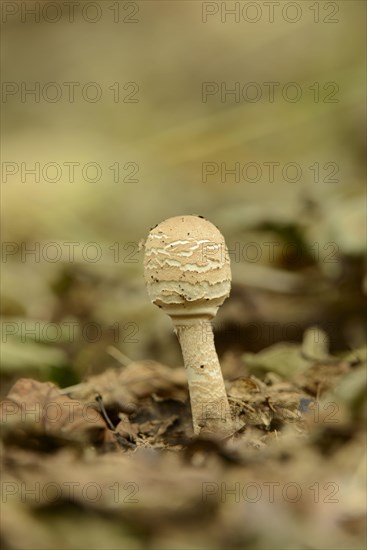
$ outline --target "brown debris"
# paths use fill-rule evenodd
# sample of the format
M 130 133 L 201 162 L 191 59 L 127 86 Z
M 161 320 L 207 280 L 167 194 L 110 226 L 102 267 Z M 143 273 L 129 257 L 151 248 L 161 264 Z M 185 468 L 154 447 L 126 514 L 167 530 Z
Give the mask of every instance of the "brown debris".
M 9 428 L 5 431 L 10 437 L 15 429 L 18 434 L 23 433 L 25 438 L 28 430 L 35 434 L 58 437 L 62 439 L 74 441 L 97 442 L 103 440 L 106 432 L 106 426 L 93 403 L 83 402 L 72 399 L 65 395 L 53 384 L 49 382 L 41 382 L 31 379 L 21 378 L 16 382 L 0 405 L 1 422 Z

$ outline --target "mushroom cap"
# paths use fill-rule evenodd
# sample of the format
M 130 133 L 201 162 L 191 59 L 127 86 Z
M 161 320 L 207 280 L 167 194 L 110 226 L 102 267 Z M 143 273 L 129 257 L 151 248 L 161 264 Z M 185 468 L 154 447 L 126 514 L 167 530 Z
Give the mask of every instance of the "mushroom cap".
M 145 255 L 144 260 L 145 280 L 151 301 L 157 305 L 166 309 L 171 316 L 199 315 L 204 314 L 210 317 L 214 316 L 218 308 L 229 295 L 231 283 L 230 261 L 224 238 L 220 232 L 212 223 L 201 217 L 189 215 L 170 218 L 159 224 L 151 230 L 145 243 Z

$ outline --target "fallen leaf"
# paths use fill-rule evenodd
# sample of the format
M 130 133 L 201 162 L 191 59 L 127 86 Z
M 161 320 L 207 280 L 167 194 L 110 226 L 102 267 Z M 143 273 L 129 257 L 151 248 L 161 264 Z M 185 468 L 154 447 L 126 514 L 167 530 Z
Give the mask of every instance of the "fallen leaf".
M 104 422 L 94 404 L 77 401 L 61 393 L 60 389 L 50 382 L 41 382 L 31 379 L 21 378 L 16 382 L 0 405 L 0 418 L 4 427 L 9 426 L 8 433 L 15 429 L 26 437 L 27 429 L 38 434 L 57 436 L 68 439 L 95 442 L 102 441 L 107 430 Z

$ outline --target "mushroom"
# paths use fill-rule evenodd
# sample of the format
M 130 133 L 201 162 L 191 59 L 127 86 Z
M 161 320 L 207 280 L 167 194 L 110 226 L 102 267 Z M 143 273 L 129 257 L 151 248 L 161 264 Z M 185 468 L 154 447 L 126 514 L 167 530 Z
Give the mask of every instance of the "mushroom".
M 185 366 L 187 372 L 194 431 L 195 434 L 218 434 L 224 437 L 231 435 L 234 429 L 222 374 L 215 347 L 211 320 L 216 314 L 219 307 L 230 294 L 231 276 L 229 257 L 223 236 L 214 225 L 202 217 L 189 215 L 170 218 L 157 225 L 151 230 L 145 243 L 144 271 L 147 290 L 152 302 L 165 311 L 172 319 L 181 347 Z

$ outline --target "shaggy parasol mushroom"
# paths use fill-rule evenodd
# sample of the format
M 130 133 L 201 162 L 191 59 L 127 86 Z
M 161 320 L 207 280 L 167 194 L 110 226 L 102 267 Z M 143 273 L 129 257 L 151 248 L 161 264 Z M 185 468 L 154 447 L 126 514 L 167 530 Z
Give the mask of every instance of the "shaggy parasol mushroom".
M 230 294 L 231 274 L 228 254 L 223 236 L 213 224 L 201 217 L 188 215 L 169 218 L 152 229 L 145 243 L 145 256 L 144 260 L 145 280 L 151 301 L 162 309 L 171 317 L 180 343 L 187 372 L 194 430 L 194 434 L 219 434 L 224 437 L 232 434 L 234 430 L 221 370 L 215 348 L 211 319 L 216 315 L 218 308 Z

